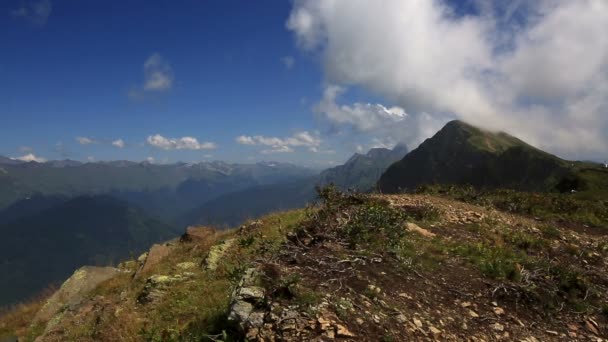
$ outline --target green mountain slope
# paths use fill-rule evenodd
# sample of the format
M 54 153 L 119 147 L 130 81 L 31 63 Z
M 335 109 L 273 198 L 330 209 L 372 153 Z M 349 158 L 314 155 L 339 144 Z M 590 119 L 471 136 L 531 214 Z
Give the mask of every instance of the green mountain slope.
M 148 216 L 141 211 L 109 196 L 86 196 L 72 199 L 32 215 L 8 222 L 0 225 L 0 233 L 2 237 L 0 241 L 0 306 L 23 299 L 38 292 L 50 284 L 63 280 L 77 268 L 85 264 L 104 265 L 115 263 L 148 248 L 151 244 L 171 238 L 179 234 L 177 229 Z
M 571 165 L 564 160 L 535 148 L 520 140 L 505 133 L 496 133 L 483 130 L 459 121 L 453 121 L 398 162 L 390 166 L 377 183 L 382 192 L 395 192 L 415 189 L 418 185 L 439 183 L 448 184 L 468 184 L 480 187 L 501 187 L 525 190 L 535 190 L 542 191 L 555 189 L 567 176 L 574 175 Z

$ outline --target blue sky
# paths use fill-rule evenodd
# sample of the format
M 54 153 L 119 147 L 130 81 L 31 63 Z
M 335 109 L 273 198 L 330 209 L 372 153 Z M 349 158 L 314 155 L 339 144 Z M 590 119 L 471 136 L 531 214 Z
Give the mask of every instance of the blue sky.
M 248 1 L 217 0 L 172 2 L 164 1 L 124 1 L 119 2 L 55 0 L 44 23 L 15 14 L 15 10 L 34 3 L 26 1 L 3 1 L 0 5 L 0 39 L 3 43 L 0 58 L 0 115 L 2 119 L 0 154 L 14 156 L 23 154 L 20 148 L 29 147 L 38 155 L 51 159 L 64 158 L 129 159 L 142 160 L 150 156 L 159 159 L 197 161 L 211 158 L 240 161 L 267 159 L 300 160 L 306 153 L 283 155 L 260 155 L 259 149 L 237 144 L 235 138 L 241 135 L 260 135 L 285 138 L 297 132 L 315 130 L 311 112 L 311 100 L 320 97 L 319 70 L 313 59 L 299 54 L 285 24 L 291 6 L 289 2 L 276 0 Z M 174 79 L 167 90 L 141 91 L 145 81 L 144 62 L 156 53 L 170 66 Z M 215 150 L 161 150 L 144 144 L 148 136 L 156 134 L 169 138 L 194 137 L 201 141 L 215 142 Z M 120 150 L 108 143 L 122 138 L 126 146 Z M 83 146 L 77 142 L 76 137 L 87 137 L 95 142 Z M 132 91 L 143 95 L 129 96 Z
M 607 140 L 608 44 L 601 29 L 608 24 L 608 5 L 600 0 L 580 2 L 557 0 L 549 7 L 545 2 L 456 0 L 452 1 L 388 0 L 383 3 L 358 0 L 323 2 L 311 0 L 203 0 L 157 1 L 5 0 L 0 3 L 0 155 L 50 159 L 104 160 L 153 158 L 158 162 L 218 160 L 245 162 L 264 160 L 288 161 L 320 168 L 345 161 L 352 153 L 404 141 L 412 148 L 455 117 L 491 129 L 507 130 L 542 148 L 565 157 L 602 159 L 606 152 Z

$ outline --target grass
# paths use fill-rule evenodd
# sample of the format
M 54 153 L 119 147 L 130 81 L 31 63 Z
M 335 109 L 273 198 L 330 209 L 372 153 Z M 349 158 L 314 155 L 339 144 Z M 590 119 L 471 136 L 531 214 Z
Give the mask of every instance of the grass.
M 0 311 L 0 339 L 12 336 L 26 336 L 25 340 L 27 341 L 32 340 L 33 341 L 37 335 L 40 328 L 35 326 L 33 328 L 34 331 L 28 331 L 33 318 L 51 295 L 55 292 L 56 288 L 50 288 L 46 289 L 36 296 L 29 300 L 22 302 Z
M 492 190 L 479 190 L 469 186 L 443 185 L 430 185 L 419 187 L 416 192 L 443 196 L 465 202 L 523 215 L 536 217 L 547 220 L 556 220 L 608 228 L 608 194 L 604 194 L 604 200 L 599 200 L 595 197 L 587 198 L 576 193 L 533 193 L 502 189 Z

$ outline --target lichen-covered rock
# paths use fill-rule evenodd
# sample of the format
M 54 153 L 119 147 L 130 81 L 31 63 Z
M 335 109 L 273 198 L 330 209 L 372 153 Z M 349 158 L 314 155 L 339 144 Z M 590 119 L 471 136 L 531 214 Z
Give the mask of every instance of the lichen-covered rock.
M 148 278 L 144 287 L 142 291 L 138 296 L 137 301 L 141 304 L 146 304 L 154 302 L 162 298 L 165 294 L 168 289 L 175 283 L 184 281 L 190 278 L 190 274 L 185 274 L 181 275 L 175 275 L 171 276 L 167 275 L 154 275 Z
M 34 322 L 48 321 L 66 306 L 75 306 L 91 291 L 96 288 L 99 284 L 119 274 L 121 270 L 111 267 L 104 267 L 84 266 L 79 269 L 69 278 L 63 283 L 59 290 L 52 295 L 36 315 Z
M 235 322 L 239 325 L 242 330 L 246 332 L 250 328 L 258 328 L 262 326 L 264 322 L 264 315 L 263 306 L 265 295 L 265 289 L 255 285 L 257 276 L 257 272 L 255 268 L 251 268 L 246 271 L 237 288 L 233 291 L 231 305 L 228 320 Z M 255 312 L 256 308 L 262 309 Z
M 219 262 L 224 255 L 227 250 L 232 246 L 235 240 L 233 239 L 229 239 L 211 247 L 207 256 L 204 261 L 204 269 L 214 271 L 217 267 Z

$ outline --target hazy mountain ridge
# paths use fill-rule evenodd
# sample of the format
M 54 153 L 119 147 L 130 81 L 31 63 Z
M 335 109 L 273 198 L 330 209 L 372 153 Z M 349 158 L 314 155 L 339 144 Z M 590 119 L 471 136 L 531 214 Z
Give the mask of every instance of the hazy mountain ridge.
M 373 148 L 365 154 L 355 153 L 345 164 L 331 168 L 320 173 L 320 184 L 333 184 L 342 189 L 346 189 L 350 188 L 361 191 L 368 191 L 373 189 L 380 177 L 389 166 L 402 158 L 407 154 L 408 150 L 405 145 L 397 145 L 394 149 L 380 148 Z

